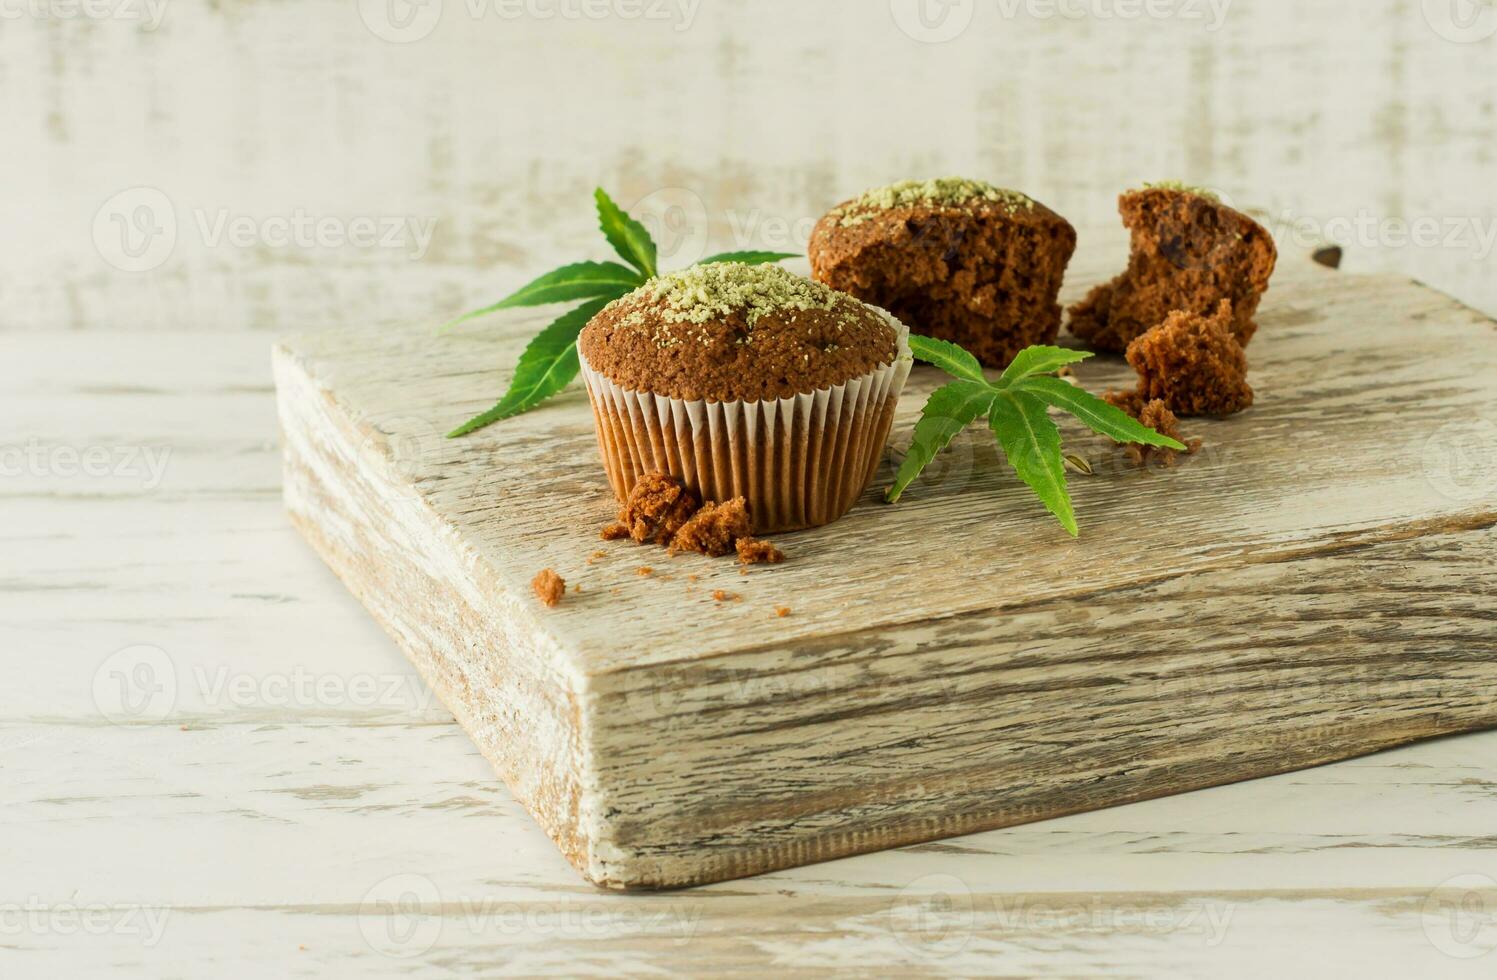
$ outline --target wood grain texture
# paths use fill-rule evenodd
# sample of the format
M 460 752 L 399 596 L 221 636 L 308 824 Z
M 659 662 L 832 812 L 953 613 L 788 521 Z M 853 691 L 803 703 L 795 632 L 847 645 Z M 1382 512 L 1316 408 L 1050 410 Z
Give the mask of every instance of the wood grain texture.
M 6 341 L 18 376 L 0 391 L 0 444 L 147 449 L 170 456 L 159 484 L 125 470 L 95 477 L 55 468 L 0 479 L 0 645 L 9 681 L 0 690 L 0 831 L 25 845 L 6 851 L 0 885 L 0 971 L 6 975 L 221 976 L 434 975 L 864 975 L 875 970 L 918 976 L 1257 977 L 1317 970 L 1368 975 L 1489 977 L 1497 943 L 1487 924 L 1497 891 L 1451 892 L 1450 882 L 1497 878 L 1497 731 L 1434 741 L 1313 770 L 659 895 L 604 893 L 585 886 L 389 639 L 290 527 L 281 504 L 281 453 L 262 333 L 163 331 L 144 344 L 137 333 L 106 329 L 15 334 Z M 162 648 L 176 665 L 177 703 L 162 719 L 112 725 L 91 698 L 93 675 L 114 650 L 142 642 Z M 70 928 L 69 906 L 144 906 L 166 916 L 161 935 Z M 415 875 L 437 890 L 415 904 L 365 904 Z M 55 913 L 27 923 L 12 912 L 34 902 Z M 217 685 L 223 673 L 254 684 L 232 697 Z M 316 680 L 309 694 L 272 683 L 302 676 Z M 345 696 L 368 680 L 378 685 L 372 699 Z
M 784 539 L 793 563 L 741 579 L 730 564 L 656 557 L 626 545 L 587 565 L 611 499 L 597 469 L 586 403 L 577 395 L 462 443 L 437 439 L 450 401 L 460 413 L 495 387 L 479 363 L 512 361 L 526 321 L 438 344 L 420 331 L 333 333 L 278 349 L 277 368 L 288 454 L 287 505 L 323 555 L 394 634 L 540 822 L 589 880 L 617 888 L 691 884 L 1295 769 L 1427 737 L 1495 725 L 1497 488 L 1449 465 L 1493 450 L 1483 416 L 1497 388 L 1497 346 L 1488 320 L 1406 280 L 1346 277 L 1303 264 L 1274 284 L 1252 354 L 1260 407 L 1230 420 L 1190 423 L 1211 449 L 1169 474 L 1128 469 L 1100 440 L 1076 439 L 1102 474 L 1076 486 L 1084 538 L 1068 542 L 974 439 L 954 453 L 948 471 L 892 509 L 868 502 L 834 526 Z M 528 577 L 545 565 L 582 584 L 583 592 L 549 614 L 527 599 Z M 1081 380 L 1096 389 L 1123 379 L 1119 362 L 1084 366 Z M 551 682 L 509 682 L 501 665 L 512 658 Z M 905 429 L 922 400 L 919 384 L 901 406 Z M 727 608 L 710 598 L 717 587 L 744 594 Z M 662 566 L 658 576 L 634 575 L 642 562 Z M 513 729 L 492 728 L 486 717 L 509 716 Z M 1461 362 L 1425 351 L 1462 349 Z M 1428 347 L 1405 341 L 1414 324 Z
M 603 256 L 588 203 L 599 182 L 658 230 L 666 268 L 731 248 L 802 249 L 812 222 L 839 200 L 892 180 L 963 172 L 1031 192 L 1084 229 L 1115 229 L 1117 192 L 1145 180 L 1179 177 L 1225 189 L 1242 206 L 1261 209 L 1286 255 L 1327 236 L 1345 246 L 1347 271 L 1402 270 L 1484 309 L 1497 309 L 1497 182 L 1491 180 L 1497 125 L 1492 19 L 1474 4 L 1466 43 L 1437 20 L 1468 9 L 1442 0 L 1155 0 L 1156 17 L 1110 0 L 949 4 L 972 21 L 945 43 L 924 43 L 902 31 L 893 11 L 920 9 L 913 0 L 642 0 L 665 18 L 609 16 L 621 3 L 430 1 L 420 11 L 441 13 L 429 34 L 398 44 L 376 34 L 382 1 L 167 3 L 158 27 L 129 17 L 47 16 L 58 4 L 17 1 L 0 39 L 0 82 L 11 95 L 2 109 L 17 192 L 0 198 L 0 217 L 20 232 L 0 240 L 0 327 L 30 330 L 257 330 L 271 335 L 354 322 L 436 322 L 491 301 L 560 261 Z M 365 245 L 277 237 L 273 223 L 303 217 L 345 230 L 354 219 L 415 223 Z M 142 226 L 174 230 L 173 248 L 145 271 L 118 268 L 120 235 L 143 236 Z M 153 225 L 134 225 L 137 187 L 159 190 Z M 605 9 L 605 16 L 558 16 L 561 7 Z M 222 221 L 249 222 L 248 238 L 228 235 Z M 144 13 L 149 1 L 93 5 Z M 1434 222 L 1434 235 L 1410 235 L 1411 222 Z

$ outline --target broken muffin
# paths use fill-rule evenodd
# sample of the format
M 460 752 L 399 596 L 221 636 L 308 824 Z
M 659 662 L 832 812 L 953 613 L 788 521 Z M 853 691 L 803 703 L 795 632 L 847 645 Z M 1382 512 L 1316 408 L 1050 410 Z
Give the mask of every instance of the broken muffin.
M 1135 339 L 1177 310 L 1207 317 L 1225 300 L 1230 301 L 1232 312 L 1229 329 L 1239 344 L 1246 346 L 1256 331 L 1255 313 L 1275 268 L 1277 253 L 1272 237 L 1260 224 L 1224 204 L 1211 191 L 1170 182 L 1124 193 L 1118 207 L 1133 240 L 1127 269 L 1110 282 L 1094 288 L 1085 299 L 1071 308 L 1069 330 L 1096 350 L 1120 353 Z
M 1064 218 L 1024 194 L 969 179 L 945 178 L 923 182 L 909 181 L 874 190 L 836 207 L 819 221 L 810 238 L 809 255 L 815 279 L 889 311 L 918 332 L 961 344 L 989 367 L 1003 368 L 1026 346 L 1054 342 L 1062 315 L 1057 299 L 1066 267 L 1076 247 L 1076 231 Z
M 1135 396 L 1141 404 L 1160 399 L 1169 410 L 1181 416 L 1222 416 L 1241 411 L 1253 405 L 1254 392 L 1246 379 L 1248 364 L 1246 355 L 1232 333 L 1233 311 L 1230 301 L 1222 300 L 1212 315 L 1203 316 L 1181 311 L 1172 312 L 1162 323 L 1132 341 L 1125 355 L 1140 377 Z

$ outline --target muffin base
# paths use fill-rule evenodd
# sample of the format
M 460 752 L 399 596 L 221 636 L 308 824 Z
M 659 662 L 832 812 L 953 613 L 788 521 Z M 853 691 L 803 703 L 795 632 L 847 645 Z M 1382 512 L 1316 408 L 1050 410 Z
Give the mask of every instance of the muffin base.
M 905 326 L 885 313 L 898 335 L 898 353 L 894 361 L 840 385 L 792 397 L 758 402 L 685 400 L 627 390 L 591 368 L 584 356 L 579 358 L 594 414 L 600 454 L 615 495 L 622 501 L 641 477 L 654 471 L 678 477 L 704 500 L 719 501 L 745 496 L 756 534 L 795 530 L 827 524 L 846 514 L 876 474 L 892 425 L 895 408 L 912 366 Z

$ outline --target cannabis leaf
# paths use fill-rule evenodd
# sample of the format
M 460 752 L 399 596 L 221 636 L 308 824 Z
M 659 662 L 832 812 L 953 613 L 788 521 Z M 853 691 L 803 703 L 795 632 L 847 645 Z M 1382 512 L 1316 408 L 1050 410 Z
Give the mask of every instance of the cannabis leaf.
M 657 275 L 657 246 L 645 227 L 622 210 L 602 189 L 597 188 L 595 195 L 601 230 L 610 244 L 618 254 L 633 265 L 648 279 Z
M 567 387 L 580 370 L 577 352 L 577 337 L 588 321 L 612 301 L 635 290 L 657 275 L 658 248 L 645 227 L 623 210 L 600 187 L 595 193 L 599 227 L 612 248 L 629 266 L 614 261 L 573 263 L 545 274 L 496 303 L 463 315 L 442 326 L 443 331 L 499 310 L 578 300 L 588 301 L 557 318 L 530 342 L 517 364 L 509 389 L 494 407 L 463 424 L 448 435 L 453 439 L 531 409 Z M 710 256 L 698 264 L 729 262 L 765 264 L 796 256 L 792 253 L 761 251 L 736 251 Z
M 785 259 L 797 257 L 797 253 L 787 253 L 751 250 L 720 253 L 700 260 L 697 264 L 702 265 L 721 263 L 740 263 L 754 265 L 771 263 Z
M 583 262 L 559 268 L 533 281 L 499 302 L 463 315 L 444 325 L 440 330 L 446 330 L 465 322 L 504 309 L 540 305 L 569 300 L 605 296 L 611 299 L 631 291 L 642 282 L 639 274 L 624 266 L 613 262 Z
M 1185 451 L 1186 446 L 1145 426 L 1107 402 L 1052 375 L 1059 369 L 1090 357 L 1089 353 L 1038 344 L 1020 352 L 997 381 L 988 381 L 975 357 L 956 344 L 912 334 L 909 340 L 914 357 L 938 367 L 957 379 L 932 393 L 915 428 L 912 444 L 885 499 L 893 504 L 939 452 L 970 423 L 985 415 L 997 442 L 1018 476 L 1029 486 L 1072 536 L 1080 535 L 1067 487 L 1061 436 L 1049 410 L 1052 406 L 1074 415 L 1088 427 L 1119 442 L 1133 442 Z
M 526 411 L 565 388 L 580 370 L 577 351 L 578 337 L 582 328 L 612 300 L 593 300 L 559 317 L 532 340 L 522 355 L 509 389 L 499 403 L 488 411 L 472 419 L 449 434 L 449 438 L 455 438 Z

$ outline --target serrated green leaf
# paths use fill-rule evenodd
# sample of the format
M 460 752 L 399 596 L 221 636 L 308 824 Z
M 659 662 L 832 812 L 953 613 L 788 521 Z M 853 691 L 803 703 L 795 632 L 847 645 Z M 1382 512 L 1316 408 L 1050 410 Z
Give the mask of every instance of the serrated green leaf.
M 1074 538 L 1079 532 L 1066 482 L 1059 430 L 1049 415 L 1047 405 L 1037 397 L 1024 391 L 1007 390 L 999 393 L 993 401 L 989 414 L 989 425 L 1018 476 L 1027 484 Z
M 1030 377 L 1019 382 L 1013 389 L 1031 394 L 1077 418 L 1094 431 L 1120 442 L 1140 443 L 1183 451 L 1188 447 L 1141 424 L 1126 413 L 1097 397 L 1058 378 Z
M 980 364 L 973 355 L 958 345 L 942 340 L 911 333 L 908 339 L 914 357 L 937 367 L 956 378 L 987 383 Z
M 1002 386 L 1036 374 L 1049 374 L 1066 365 L 1079 362 L 1093 356 L 1090 352 L 1043 345 L 1034 345 L 1021 350 L 1000 377 L 998 384 Z
M 561 267 L 538 278 L 495 304 L 465 314 L 443 325 L 439 330 L 445 331 L 470 320 L 504 309 L 524 307 L 581 299 L 604 298 L 611 300 L 632 291 L 645 281 L 643 276 L 634 270 L 614 262 L 582 262 Z
M 597 188 L 595 195 L 601 230 L 618 255 L 635 267 L 648 279 L 657 276 L 657 246 L 645 227 L 620 208 L 602 188 Z
M 575 377 L 580 369 L 577 351 L 578 336 L 588 321 L 606 306 L 609 300 L 593 300 L 559 317 L 532 340 L 521 356 L 508 391 L 492 409 L 475 417 L 449 434 L 449 439 L 463 436 L 501 420 L 525 412 L 563 390 Z
M 936 390 L 930 397 L 915 428 L 912 443 L 885 498 L 888 503 L 895 503 L 931 460 L 943 449 L 971 422 L 986 413 L 996 393 L 984 383 L 958 380 Z
M 767 251 L 756 251 L 752 250 L 720 253 L 700 260 L 698 265 L 732 262 L 754 265 L 772 263 L 787 259 L 800 257 L 798 253 L 787 253 Z

